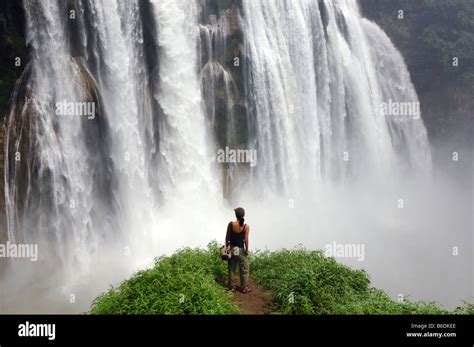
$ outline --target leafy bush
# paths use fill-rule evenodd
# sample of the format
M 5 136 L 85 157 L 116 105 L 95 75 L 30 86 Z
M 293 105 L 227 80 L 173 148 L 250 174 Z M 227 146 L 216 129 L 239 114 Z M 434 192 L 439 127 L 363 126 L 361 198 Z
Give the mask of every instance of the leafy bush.
M 220 260 L 218 247 L 216 243 L 211 243 L 207 250 L 195 249 L 183 249 L 168 257 L 156 258 L 155 265 L 152 269 L 137 272 L 132 278 L 121 283 L 117 288 L 113 288 L 96 298 L 92 305 L 91 314 L 230 314 L 238 312 L 237 306 L 231 302 L 231 295 L 215 280 L 221 280 L 226 272 L 225 263 Z
M 457 307 L 454 311 L 454 313 L 459 314 L 468 314 L 473 315 L 474 313 L 474 304 L 466 301 L 464 301 L 464 305 L 460 307 Z
M 299 248 L 298 250 L 285 250 L 258 254 L 252 258 L 251 269 L 256 280 L 268 289 L 272 290 L 277 304 L 279 313 L 288 314 L 441 314 L 450 312 L 441 309 L 435 303 L 413 302 L 398 303 L 389 298 L 384 292 L 370 287 L 370 280 L 365 270 L 354 270 L 344 265 L 338 263 L 332 258 L 325 257 L 321 251 L 307 251 Z
M 322 251 L 309 251 L 301 249 L 270 252 L 258 252 L 250 256 L 251 273 L 257 282 L 272 292 L 276 307 L 276 313 L 287 314 L 474 314 L 474 304 L 467 303 L 451 312 L 441 309 L 435 302 L 412 301 L 408 300 L 404 303 L 395 302 L 381 290 L 370 287 L 370 280 L 365 270 L 355 270 L 336 262 L 334 258 L 325 257 Z M 220 260 L 219 247 L 215 241 L 208 245 L 208 250 L 186 248 L 169 257 L 157 258 L 153 269 L 138 272 L 131 278 L 123 282 L 116 288 L 112 288 L 95 299 L 90 310 L 90 314 L 228 314 L 239 313 L 238 307 L 232 301 L 232 295 L 224 289 L 223 284 L 227 271 L 226 263 Z
M 448 314 L 449 312 L 438 307 L 438 306 L 435 302 L 413 301 L 406 299 L 404 303 L 399 303 L 394 301 L 385 293 L 381 290 L 371 288 L 367 297 L 359 301 L 350 301 L 334 309 L 334 314 L 396 314 L 400 315 L 411 314 Z
M 443 85 L 447 83 L 472 85 L 474 78 L 474 8 L 471 2 L 463 0 L 424 0 L 420 1 L 400 0 L 359 0 L 363 14 L 380 25 L 401 51 L 406 61 L 419 93 L 437 86 Z M 459 57 L 459 66 L 453 69 L 452 60 L 454 56 Z M 403 20 L 398 17 L 398 10 L 403 10 Z M 434 75 L 432 71 L 438 72 Z

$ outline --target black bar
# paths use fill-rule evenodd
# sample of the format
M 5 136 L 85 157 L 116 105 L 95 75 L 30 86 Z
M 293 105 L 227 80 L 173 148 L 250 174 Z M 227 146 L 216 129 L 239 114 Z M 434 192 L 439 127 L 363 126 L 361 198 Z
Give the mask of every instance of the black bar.
M 263 340 L 266 347 L 270 341 L 282 342 L 285 338 L 295 345 L 299 342 L 312 345 L 330 345 L 337 343 L 354 343 L 374 342 L 383 345 L 411 345 L 474 346 L 474 316 L 460 315 L 437 316 L 432 315 L 400 316 L 286 316 L 280 315 L 258 316 L 102 316 L 76 315 L 0 315 L 0 347 L 23 346 L 29 345 L 38 346 L 69 346 L 79 344 L 85 346 L 102 344 L 109 346 L 116 344 L 121 346 L 128 342 L 135 346 L 147 345 L 158 346 L 179 345 L 186 341 L 194 345 L 222 345 L 243 344 L 253 345 L 257 339 Z M 37 324 L 55 324 L 55 340 L 50 340 L 46 337 L 19 337 L 19 326 L 27 322 Z M 456 336 L 435 336 L 409 337 L 407 333 L 436 334 L 455 333 Z

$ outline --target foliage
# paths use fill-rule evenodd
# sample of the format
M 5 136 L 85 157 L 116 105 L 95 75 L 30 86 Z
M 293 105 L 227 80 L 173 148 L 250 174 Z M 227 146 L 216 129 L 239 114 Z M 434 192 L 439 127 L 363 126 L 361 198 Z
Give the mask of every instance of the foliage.
M 370 288 L 370 280 L 365 270 L 355 270 L 336 262 L 333 258 L 325 257 L 321 251 L 307 251 L 303 249 L 283 250 L 275 252 L 264 252 L 252 258 L 251 268 L 254 276 L 264 287 L 273 291 L 279 313 L 288 314 L 443 314 L 449 312 L 439 308 L 437 304 L 419 301 L 413 302 L 406 300 L 404 304 L 396 302 L 391 299 L 381 290 Z
M 151 269 L 137 272 L 132 278 L 123 282 L 116 288 L 112 288 L 107 292 L 95 299 L 92 305 L 91 314 L 230 314 L 238 312 L 237 306 L 230 301 L 231 295 L 215 280 L 221 280 L 226 272 L 225 263 L 220 260 L 218 245 L 214 242 L 209 245 L 207 250 L 185 248 L 168 257 L 163 257 L 156 259 L 155 266 Z
M 4 2 L 0 6 L 0 37 L 3 37 L 0 41 L 0 117 L 4 116 L 6 112 L 7 103 L 15 82 L 19 77 L 26 63 L 27 49 L 26 49 L 24 36 L 22 31 L 23 23 L 21 3 L 9 0 Z M 21 67 L 15 67 L 15 60 L 17 57 L 21 58 Z
M 276 307 L 276 313 L 283 314 L 474 314 L 474 304 L 467 303 L 451 312 L 441 308 L 435 302 L 413 301 L 406 299 L 404 303 L 397 303 L 381 290 L 370 287 L 370 278 L 364 270 L 355 270 L 336 262 L 334 258 L 325 257 L 322 251 L 310 251 L 302 249 L 258 252 L 249 256 L 252 275 L 263 287 L 271 291 Z M 220 260 L 217 242 L 211 242 L 207 250 L 186 248 L 177 252 L 172 256 L 159 258 L 152 269 L 138 272 L 130 279 L 96 298 L 92 305 L 91 314 L 232 314 L 240 312 L 237 307 L 231 300 L 233 296 L 222 287 L 227 272 L 226 263 Z M 180 297 L 185 299 L 180 303 Z
M 364 15 L 373 20 L 383 28 L 401 51 L 406 60 L 416 85 L 428 89 L 433 88 L 447 81 L 456 84 L 474 83 L 474 7 L 470 1 L 460 0 L 425 0 L 421 1 L 399 0 L 359 0 Z M 453 66 L 453 57 L 458 57 L 459 66 Z M 400 9 L 403 11 L 403 18 L 398 17 Z

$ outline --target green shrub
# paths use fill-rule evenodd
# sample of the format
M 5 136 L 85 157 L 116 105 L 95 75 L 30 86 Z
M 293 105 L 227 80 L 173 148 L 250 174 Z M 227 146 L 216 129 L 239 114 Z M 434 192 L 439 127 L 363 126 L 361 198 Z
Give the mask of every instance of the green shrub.
M 321 251 L 308 251 L 300 249 L 297 250 L 285 250 L 274 252 L 263 252 L 252 258 L 251 269 L 256 280 L 273 292 L 279 313 L 288 314 L 437 314 L 450 313 L 441 309 L 434 303 L 427 303 L 423 301 L 399 303 L 392 300 L 382 291 L 370 287 L 370 280 L 365 270 L 355 270 L 336 262 L 333 258 L 325 257 Z
M 473 315 L 474 313 L 474 304 L 466 301 L 464 301 L 464 305 L 460 307 L 457 307 L 454 311 L 454 313 L 459 314 L 468 314 Z
M 441 309 L 435 302 L 411 301 L 406 299 L 404 303 L 397 303 L 381 290 L 370 287 L 370 278 L 364 270 L 355 270 L 336 262 L 334 258 L 325 257 L 322 251 L 309 251 L 302 249 L 258 252 L 249 256 L 251 273 L 257 282 L 272 292 L 277 314 L 286 314 L 474 314 L 474 305 L 466 302 L 452 312 Z M 240 313 L 238 308 L 232 301 L 232 295 L 224 289 L 223 283 L 227 272 L 226 262 L 221 261 L 219 248 L 216 242 L 211 242 L 206 250 L 185 248 L 168 257 L 157 258 L 152 269 L 138 272 L 128 280 L 124 281 L 116 288 L 112 288 L 95 299 L 89 313 L 94 314 L 229 314 Z
M 225 263 L 220 260 L 218 245 L 214 242 L 209 245 L 207 250 L 195 249 L 183 249 L 168 257 L 156 258 L 155 265 L 152 269 L 137 272 L 133 277 L 123 282 L 116 288 L 112 288 L 95 299 L 90 310 L 90 314 L 230 314 L 238 312 L 237 306 L 230 301 L 232 295 L 225 290 L 216 280 L 221 281 L 226 272 Z

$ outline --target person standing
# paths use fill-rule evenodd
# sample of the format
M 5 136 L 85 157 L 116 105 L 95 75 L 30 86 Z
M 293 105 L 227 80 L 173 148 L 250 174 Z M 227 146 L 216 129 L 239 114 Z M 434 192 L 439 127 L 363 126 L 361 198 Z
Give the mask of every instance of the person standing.
M 245 210 L 241 207 L 234 209 L 236 220 L 229 222 L 226 235 L 226 247 L 231 251 L 231 257 L 228 262 L 228 268 L 229 272 L 228 281 L 228 286 L 230 290 L 236 289 L 234 282 L 234 278 L 237 266 L 239 266 L 239 270 L 241 289 L 242 293 L 248 293 L 252 291 L 252 289 L 249 285 L 249 266 L 247 256 L 248 258 L 249 242 L 249 225 L 244 223 Z

